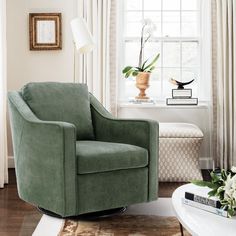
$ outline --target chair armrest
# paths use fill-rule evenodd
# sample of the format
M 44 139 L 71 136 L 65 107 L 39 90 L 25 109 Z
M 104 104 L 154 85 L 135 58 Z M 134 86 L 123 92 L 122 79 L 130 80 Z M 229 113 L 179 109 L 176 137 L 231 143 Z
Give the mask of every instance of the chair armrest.
M 64 216 L 74 215 L 76 212 L 76 175 L 76 156 L 75 148 L 76 140 L 75 125 L 64 122 L 41 121 L 33 113 L 18 92 L 10 92 L 8 98 L 10 111 L 11 125 L 13 136 L 14 155 L 16 168 L 18 190 L 20 197 L 24 200 Z
M 115 119 L 97 100 L 93 95 L 90 95 L 90 100 L 92 116 L 94 129 L 96 140 L 109 142 L 113 142 L 124 143 L 139 146 L 144 148 L 148 150 L 149 154 L 149 201 L 157 199 L 157 178 L 159 146 L 158 144 L 159 138 L 159 127 L 158 122 L 151 120 L 122 119 Z

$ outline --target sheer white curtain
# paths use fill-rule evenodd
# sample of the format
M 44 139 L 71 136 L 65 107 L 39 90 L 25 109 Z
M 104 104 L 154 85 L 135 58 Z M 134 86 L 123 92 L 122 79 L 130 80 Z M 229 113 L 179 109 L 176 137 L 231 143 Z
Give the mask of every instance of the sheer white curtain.
M 236 165 L 236 0 L 212 0 L 212 10 L 213 54 L 213 92 L 214 130 L 213 128 L 214 142 L 214 154 L 216 161 L 216 165 L 226 169 L 231 168 L 232 165 Z
M 5 183 L 8 183 L 8 173 L 7 152 L 7 144 L 6 123 L 6 1 L 4 0 L 0 0 L 0 188 L 3 188 Z
M 116 23 L 117 23 L 116 16 L 116 0 L 78 0 L 78 15 L 85 19 L 94 38 L 96 46 L 92 53 L 86 54 L 88 55 L 79 56 L 79 62 L 76 67 L 78 82 L 87 82 L 89 89 L 89 91 L 93 93 L 104 106 L 114 114 L 116 114 L 117 106 L 117 57 Z

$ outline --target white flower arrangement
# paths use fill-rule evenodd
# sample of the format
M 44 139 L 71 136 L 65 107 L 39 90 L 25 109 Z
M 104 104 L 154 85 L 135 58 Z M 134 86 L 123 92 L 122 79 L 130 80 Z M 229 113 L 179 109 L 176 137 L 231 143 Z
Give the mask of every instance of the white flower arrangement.
M 219 172 L 220 171 L 212 171 L 210 175 L 211 175 L 211 181 L 207 181 L 197 180 L 191 182 L 199 186 L 208 187 L 212 189 L 208 194 L 209 197 L 215 196 L 218 197 L 222 207 L 220 207 L 228 212 L 228 216 L 231 217 L 235 214 L 236 210 L 236 168 L 234 165 L 229 172 L 223 169 Z

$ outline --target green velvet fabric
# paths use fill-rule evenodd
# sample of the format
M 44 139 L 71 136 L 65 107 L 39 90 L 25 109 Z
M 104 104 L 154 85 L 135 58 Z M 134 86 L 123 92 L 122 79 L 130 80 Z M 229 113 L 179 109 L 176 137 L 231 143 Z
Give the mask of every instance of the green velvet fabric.
M 102 172 L 117 170 L 144 167 L 148 165 L 148 153 L 146 149 L 137 146 L 126 144 L 106 142 L 92 141 L 76 141 L 76 153 L 78 161 L 78 174 L 84 174 Z
M 17 92 L 10 92 L 8 96 L 10 113 L 18 191 L 21 198 L 30 203 L 41 207 L 65 217 L 90 212 L 125 206 L 136 203 L 149 201 L 157 199 L 158 139 L 158 123 L 146 120 L 125 120 L 115 119 L 91 94 L 88 101 L 91 107 L 87 108 L 86 95 L 86 90 L 77 85 L 52 83 L 36 84 L 36 88 L 32 84 L 21 93 Z M 88 124 L 79 121 L 83 114 L 88 120 Z M 69 102 L 69 97 L 79 100 Z M 84 101 L 80 100 L 80 96 L 84 97 Z M 51 114 L 47 121 L 47 113 Z M 65 90 L 61 88 L 65 85 Z M 76 89 L 71 89 L 74 85 Z M 54 91 L 50 96 L 50 91 Z M 87 114 L 90 109 L 91 114 Z M 56 89 L 51 88 L 55 85 Z M 39 104 L 36 103 L 39 98 Z M 81 107 L 83 103 L 85 108 Z M 77 96 L 77 92 L 81 94 Z
M 75 125 L 64 122 L 59 122 L 41 121 L 31 111 L 18 92 L 11 92 L 8 94 L 13 139 L 14 155 L 16 170 L 18 190 L 20 198 L 26 201 L 54 212 L 63 216 L 77 215 L 77 174 L 76 176 L 77 167 L 75 149 L 76 140 Z
M 89 99 L 88 90 L 86 84 L 73 84 L 67 83 L 45 82 L 43 83 L 30 83 L 24 86 L 22 90 L 22 96 L 33 112 L 39 119 L 47 121 L 61 121 L 71 123 L 75 125 L 78 140 L 89 139 L 94 139 Z
M 136 169 L 132 169 L 90 174 L 78 175 L 78 187 L 81 193 L 78 196 L 78 211 L 80 215 L 87 212 L 92 212 L 126 206 L 137 203 L 146 202 L 148 194 L 148 168 L 138 168 Z
M 110 142 L 131 144 L 137 146 L 144 148 L 148 150 L 149 157 L 148 172 L 148 200 L 151 201 L 157 199 L 158 186 L 157 182 L 158 176 L 157 169 L 158 171 L 159 145 L 158 146 L 159 138 L 159 126 L 157 122 L 152 120 L 146 120 L 124 119 L 116 119 L 111 116 L 107 111 L 97 100 L 91 93 L 90 98 L 91 108 L 95 138 L 98 141 Z

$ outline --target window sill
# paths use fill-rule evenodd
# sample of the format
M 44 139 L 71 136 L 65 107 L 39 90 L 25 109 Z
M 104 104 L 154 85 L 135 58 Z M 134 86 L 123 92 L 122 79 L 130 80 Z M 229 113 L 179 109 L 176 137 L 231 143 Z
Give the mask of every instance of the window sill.
M 118 107 L 121 108 L 139 108 L 146 109 L 144 108 L 153 109 L 203 109 L 203 108 L 205 109 L 210 107 L 209 102 L 203 101 L 198 103 L 200 104 L 196 105 L 166 105 L 166 103 L 164 102 L 157 102 L 153 104 L 144 104 L 146 103 L 139 104 L 135 104 L 130 102 L 126 102 L 122 101 L 124 102 L 119 102 Z

